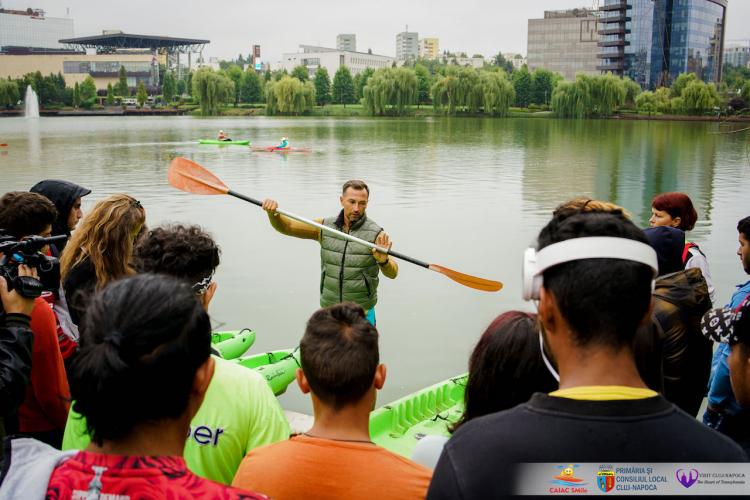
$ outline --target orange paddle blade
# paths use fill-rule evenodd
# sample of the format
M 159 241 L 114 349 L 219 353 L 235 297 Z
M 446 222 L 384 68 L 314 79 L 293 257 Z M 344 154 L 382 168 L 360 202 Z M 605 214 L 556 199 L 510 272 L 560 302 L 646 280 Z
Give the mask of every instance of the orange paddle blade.
M 435 264 L 430 264 L 428 269 L 438 272 L 463 285 L 478 290 L 490 292 L 495 292 L 501 290 L 504 285 L 500 282 L 486 279 L 469 275 Z
M 200 165 L 183 157 L 176 157 L 171 163 L 168 172 L 168 182 L 174 187 L 183 191 L 195 194 L 214 195 L 227 194 L 230 190 L 218 177 Z

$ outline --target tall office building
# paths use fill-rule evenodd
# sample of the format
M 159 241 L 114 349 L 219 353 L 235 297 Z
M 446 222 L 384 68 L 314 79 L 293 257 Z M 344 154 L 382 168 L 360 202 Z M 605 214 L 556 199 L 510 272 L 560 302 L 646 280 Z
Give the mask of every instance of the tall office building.
M 691 72 L 706 82 L 718 83 L 721 78 L 727 0 L 605 0 L 600 9 L 600 70 L 631 78 L 645 88 L 652 88 L 670 85 L 680 73 Z
M 356 34 L 338 34 L 336 41 L 336 46 L 337 50 L 345 51 L 349 51 L 356 52 Z
M 414 60 L 418 57 L 419 53 L 418 36 L 418 32 L 413 32 L 403 31 L 405 32 L 398 33 L 396 39 L 396 59 L 400 61 Z
M 544 11 L 544 19 L 528 19 L 527 63 L 529 70 L 541 68 L 560 73 L 567 79 L 572 81 L 578 73 L 591 74 L 598 74 L 597 65 L 597 58 L 599 37 L 597 30 L 598 13 L 590 9 L 581 8 L 561 11 Z
M 2 47 L 45 49 L 65 49 L 64 45 L 57 40 L 74 37 L 73 19 L 46 17 L 44 11 L 40 9 L 14 10 L 0 8 L 0 50 L 8 51 Z

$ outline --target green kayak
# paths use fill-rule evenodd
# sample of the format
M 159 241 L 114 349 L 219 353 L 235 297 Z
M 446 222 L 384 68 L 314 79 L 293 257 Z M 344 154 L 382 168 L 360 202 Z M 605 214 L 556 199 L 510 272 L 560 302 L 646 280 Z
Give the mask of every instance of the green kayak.
M 244 329 L 239 331 L 218 332 L 212 333 L 212 347 L 225 359 L 235 359 L 246 353 L 248 349 L 252 346 L 256 338 L 256 333 L 252 330 L 248 329 Z
M 370 416 L 370 432 L 373 442 L 405 457 L 410 457 L 414 447 L 419 439 L 427 435 L 438 435 L 449 436 L 448 426 L 456 422 L 462 416 L 464 392 L 468 375 L 464 374 L 444 381 L 411 394 L 383 406 L 373 411 Z
M 283 394 L 286 390 L 289 384 L 295 380 L 296 369 L 300 366 L 298 349 L 286 349 L 253 355 L 234 360 L 238 363 L 247 368 L 253 369 L 263 375 L 276 396 Z
M 219 145 L 242 145 L 246 146 L 250 144 L 250 140 L 234 140 L 224 141 L 213 139 L 200 139 L 198 144 Z

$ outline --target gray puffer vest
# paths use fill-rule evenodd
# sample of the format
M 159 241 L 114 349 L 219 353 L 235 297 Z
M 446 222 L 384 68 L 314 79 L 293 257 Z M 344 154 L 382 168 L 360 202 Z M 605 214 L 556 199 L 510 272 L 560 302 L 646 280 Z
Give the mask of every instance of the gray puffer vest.
M 373 308 L 377 302 L 377 289 L 379 281 L 379 268 L 370 249 L 360 244 L 354 243 L 332 234 L 321 231 L 321 257 L 320 306 L 325 307 L 345 301 L 351 301 L 360 305 L 366 310 Z M 365 216 L 350 227 L 349 234 L 373 243 L 383 228 Z M 323 219 L 323 224 L 339 231 L 343 231 L 343 209 L 338 216 Z

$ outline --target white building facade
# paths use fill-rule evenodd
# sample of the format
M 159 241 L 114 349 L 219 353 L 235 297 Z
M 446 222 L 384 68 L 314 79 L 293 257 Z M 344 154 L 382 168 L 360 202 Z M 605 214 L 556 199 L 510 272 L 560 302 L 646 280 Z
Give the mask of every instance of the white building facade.
M 64 45 L 60 44 L 57 40 L 75 37 L 73 19 L 61 18 L 49 18 L 44 16 L 44 11 L 38 9 L 31 12 L 6 10 L 0 13 L 0 47 L 25 47 L 51 49 L 65 49 Z
M 414 60 L 419 56 L 419 44 L 418 33 L 405 31 L 397 34 L 396 41 L 396 59 L 400 61 Z
M 728 42 L 724 52 L 724 64 L 740 67 L 750 67 L 750 41 L 746 41 L 744 42 Z
M 349 51 L 344 51 L 331 48 L 304 45 L 300 45 L 301 52 L 291 53 L 284 53 L 277 69 L 284 69 L 289 72 L 299 65 L 305 66 L 308 70 L 309 76 L 313 78 L 318 66 L 326 68 L 331 79 L 342 65 L 346 65 L 354 77 L 367 68 L 378 69 L 392 67 L 396 60 L 392 57 L 368 53 Z

